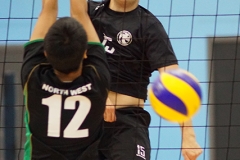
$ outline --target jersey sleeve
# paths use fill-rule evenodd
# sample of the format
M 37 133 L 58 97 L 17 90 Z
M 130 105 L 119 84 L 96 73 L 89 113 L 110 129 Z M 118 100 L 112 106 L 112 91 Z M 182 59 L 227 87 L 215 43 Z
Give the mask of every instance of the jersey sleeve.
M 89 0 L 88 1 L 88 13 L 91 19 L 94 17 L 96 13 L 96 9 L 101 5 L 101 2 L 97 2 Z
M 144 34 L 146 54 L 149 60 L 151 68 L 152 71 L 156 70 L 159 68 L 167 66 L 178 63 L 175 54 L 168 36 L 164 28 L 160 22 L 158 21 L 157 21 L 147 29 L 145 34 Z
M 22 66 L 21 73 L 22 86 L 24 86 L 28 78 L 28 76 L 33 68 L 37 65 L 41 63 L 47 63 L 47 60 L 45 56 L 44 55 L 43 43 L 43 39 L 39 39 L 39 40 L 30 41 L 24 45 L 24 51 L 23 62 Z
M 88 42 L 88 48 L 87 55 L 87 59 L 84 60 L 83 66 L 86 67 L 92 67 L 97 70 L 96 71 L 97 76 L 98 76 L 107 88 L 109 88 L 110 84 L 110 76 L 109 67 L 107 61 L 107 59 L 103 45 L 99 42 Z

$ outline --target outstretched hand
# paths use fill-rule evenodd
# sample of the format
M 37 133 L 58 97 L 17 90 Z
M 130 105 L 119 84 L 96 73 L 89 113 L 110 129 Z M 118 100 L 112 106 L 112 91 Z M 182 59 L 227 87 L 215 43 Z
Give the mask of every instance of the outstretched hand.
M 197 157 L 202 153 L 202 149 L 201 148 L 197 142 L 195 138 L 196 137 L 189 136 L 187 137 L 183 137 L 182 146 L 182 154 L 184 158 L 184 160 L 197 160 Z

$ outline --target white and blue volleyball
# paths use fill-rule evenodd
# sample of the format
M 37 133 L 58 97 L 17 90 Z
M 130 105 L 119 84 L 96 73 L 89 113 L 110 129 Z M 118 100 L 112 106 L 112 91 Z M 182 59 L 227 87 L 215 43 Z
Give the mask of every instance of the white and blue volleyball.
M 161 73 L 159 77 L 154 81 L 149 90 L 149 97 L 150 103 L 153 108 L 158 115 L 167 120 L 173 122 L 183 122 L 188 120 L 192 118 L 199 109 L 201 105 L 201 101 L 202 97 L 201 89 L 199 83 L 197 79 L 194 75 L 187 71 L 182 69 L 174 69 Z

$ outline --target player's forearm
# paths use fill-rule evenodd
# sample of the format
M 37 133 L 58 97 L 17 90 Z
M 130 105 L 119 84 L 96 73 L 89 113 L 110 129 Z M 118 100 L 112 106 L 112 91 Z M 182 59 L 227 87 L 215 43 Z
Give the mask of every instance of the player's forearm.
M 81 17 L 85 16 L 86 13 L 87 15 L 87 1 L 85 0 L 72 0 L 70 1 L 71 11 L 71 16 L 75 18 L 77 17 Z
M 49 13 L 49 12 L 54 13 L 56 14 L 58 10 L 58 0 L 42 0 L 42 10 Z
M 87 12 L 87 1 L 85 0 L 71 0 L 71 16 L 81 23 L 84 28 L 86 32 L 88 37 L 88 41 L 91 42 L 100 42 L 97 34 L 93 25 Z
M 190 120 L 188 121 L 187 121 L 183 123 L 178 124 L 182 127 L 181 128 L 183 138 L 186 137 L 190 136 L 195 137 L 195 133 L 192 125 L 192 121 Z
M 44 18 L 48 20 L 46 21 L 50 22 L 46 24 L 50 24 L 50 25 L 54 23 L 56 21 L 58 12 L 58 0 L 42 0 L 42 5 L 41 18 Z
M 58 12 L 58 0 L 42 0 L 42 10 L 39 16 L 32 34 L 30 40 L 36 40 L 34 39 L 44 38 L 47 32 L 53 23 L 56 21 Z
M 89 23 L 89 19 L 86 6 L 87 4 L 86 0 L 71 0 L 70 3 L 70 7 L 71 17 L 75 18 L 78 21 L 82 24 L 86 31 L 88 30 L 87 26 L 89 25 L 86 23 Z

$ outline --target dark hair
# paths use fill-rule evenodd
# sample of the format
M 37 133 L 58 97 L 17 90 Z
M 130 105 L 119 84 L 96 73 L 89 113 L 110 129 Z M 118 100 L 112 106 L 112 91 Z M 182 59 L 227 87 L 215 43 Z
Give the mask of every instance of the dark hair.
M 53 67 L 55 69 L 60 72 L 67 74 L 71 72 L 75 71 L 78 69 L 83 58 L 83 55 L 87 48 L 87 36 L 85 31 L 81 24 L 76 20 L 74 18 L 68 17 L 63 17 L 65 18 L 61 18 L 54 23 L 50 28 L 44 39 L 44 49 L 47 53 L 47 58 L 49 62 Z

